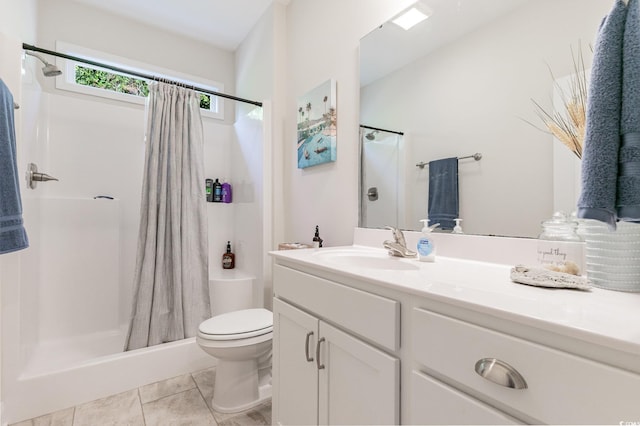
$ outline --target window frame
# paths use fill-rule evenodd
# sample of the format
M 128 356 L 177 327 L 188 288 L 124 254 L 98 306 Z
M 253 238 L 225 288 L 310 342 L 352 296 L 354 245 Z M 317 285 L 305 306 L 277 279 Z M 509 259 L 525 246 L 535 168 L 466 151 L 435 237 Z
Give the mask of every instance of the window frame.
M 218 82 L 158 67 L 140 62 L 71 44 L 66 42 L 56 41 L 56 51 L 74 56 L 83 57 L 91 60 L 109 65 L 182 83 L 188 86 L 195 86 L 217 92 L 224 93 L 224 85 Z M 72 60 L 56 57 L 56 65 L 63 70 L 62 75 L 55 77 L 55 85 L 58 89 L 98 97 L 141 105 L 145 104 L 147 97 L 118 92 L 107 89 L 93 87 L 76 83 L 76 65 L 86 68 L 104 71 L 118 75 L 122 75 L 152 82 L 150 80 Z M 204 93 L 210 96 L 212 109 L 208 110 L 200 108 L 201 116 L 217 119 L 224 120 L 224 98 Z

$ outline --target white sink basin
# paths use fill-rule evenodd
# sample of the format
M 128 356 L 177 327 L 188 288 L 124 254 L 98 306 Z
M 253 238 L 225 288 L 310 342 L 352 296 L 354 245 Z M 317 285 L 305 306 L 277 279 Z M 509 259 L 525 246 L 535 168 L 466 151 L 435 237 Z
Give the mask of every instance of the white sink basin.
M 313 256 L 320 260 L 339 265 L 352 267 L 382 270 L 417 270 L 421 268 L 416 264 L 417 258 L 402 258 L 390 256 L 387 252 L 362 249 L 337 249 L 335 250 L 330 249 L 317 251 Z

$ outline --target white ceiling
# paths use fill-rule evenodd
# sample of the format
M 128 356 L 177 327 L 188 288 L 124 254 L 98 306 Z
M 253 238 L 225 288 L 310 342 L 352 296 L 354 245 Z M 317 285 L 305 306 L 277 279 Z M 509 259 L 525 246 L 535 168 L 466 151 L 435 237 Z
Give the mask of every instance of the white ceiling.
M 361 86 L 366 85 L 395 71 L 437 49 L 479 28 L 525 4 L 531 0 L 421 0 L 422 4 L 427 6 L 433 13 L 431 17 L 407 31 L 390 22 L 385 23 L 364 37 L 360 43 Z
M 228 50 L 235 50 L 263 14 L 274 1 L 278 1 L 286 4 L 289 0 L 138 0 L 74 0 L 80 3 L 88 5 L 150 25 L 162 28 L 169 31 L 218 46 Z

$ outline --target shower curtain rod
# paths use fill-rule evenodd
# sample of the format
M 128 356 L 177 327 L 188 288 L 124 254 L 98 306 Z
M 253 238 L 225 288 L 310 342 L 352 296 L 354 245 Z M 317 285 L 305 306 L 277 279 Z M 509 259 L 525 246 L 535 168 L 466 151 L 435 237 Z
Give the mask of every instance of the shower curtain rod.
M 363 125 L 361 123 L 360 127 L 365 129 L 381 131 L 391 133 L 400 135 L 404 135 L 404 133 L 402 132 L 390 130 L 379 128 Z
M 165 79 L 160 77 L 110 65 L 86 59 L 49 50 L 24 43 L 22 45 L 23 50 L 28 50 L 42 53 L 58 57 L 107 69 L 132 76 L 155 81 L 163 81 L 168 83 L 191 88 L 195 91 L 232 100 L 250 104 L 261 107 L 263 106 L 262 102 L 245 99 L 231 95 L 222 93 L 199 87 Z

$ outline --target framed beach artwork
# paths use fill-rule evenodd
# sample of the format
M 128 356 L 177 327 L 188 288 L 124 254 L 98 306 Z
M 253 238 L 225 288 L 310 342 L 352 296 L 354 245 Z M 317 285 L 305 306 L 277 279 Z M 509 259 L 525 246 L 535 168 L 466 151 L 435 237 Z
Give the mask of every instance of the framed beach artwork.
M 298 168 L 302 169 L 325 163 L 336 161 L 336 145 L 337 123 L 336 100 L 336 80 L 330 79 L 297 99 L 297 150 Z

